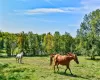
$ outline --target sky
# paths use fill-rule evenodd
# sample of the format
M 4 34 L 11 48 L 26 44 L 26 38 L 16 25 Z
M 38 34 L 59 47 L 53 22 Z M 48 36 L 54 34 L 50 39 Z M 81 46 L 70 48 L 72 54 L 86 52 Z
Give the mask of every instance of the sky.
M 92 10 L 93 11 L 97 9 L 100 9 L 100 0 L 0 0 L 0 30 L 4 32 L 18 33 L 22 31 L 27 32 L 32 31 L 33 33 L 37 33 L 39 34 L 51 32 L 53 35 L 55 31 L 59 31 L 62 35 L 63 34 L 66 32 L 70 33 L 73 37 L 75 37 L 77 33 L 76 31 L 80 28 L 80 24 L 83 20 L 83 18 L 85 14 L 89 14 Z

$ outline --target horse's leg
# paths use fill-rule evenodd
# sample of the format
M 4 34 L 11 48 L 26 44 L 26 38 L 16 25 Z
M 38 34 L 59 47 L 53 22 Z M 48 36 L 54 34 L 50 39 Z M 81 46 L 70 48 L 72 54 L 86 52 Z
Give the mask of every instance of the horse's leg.
M 19 60 L 19 63 L 21 63 L 21 57 Z
M 23 64 L 23 58 L 22 56 L 21 61 Z
M 69 66 L 68 64 L 67 67 L 69 70 L 71 74 L 72 75 L 73 75 Z
M 60 64 L 57 64 L 57 68 L 59 72 L 59 68 L 58 65 Z
M 20 58 L 20 63 L 22 63 L 22 58 Z
M 18 63 L 20 63 L 20 58 L 18 58 Z
M 20 59 L 20 63 L 22 63 L 22 56 Z
M 16 57 L 16 61 L 17 63 L 17 59 Z
M 73 75 L 70 68 L 69 69 L 69 70 L 71 74 L 72 75 Z
M 64 73 L 66 73 L 67 69 L 67 65 L 65 71 Z
M 58 70 L 59 71 L 57 59 L 58 56 L 57 55 L 54 59 L 54 64 L 55 62 L 54 67 L 54 73 L 55 71 L 55 66 L 57 66 Z
M 19 63 L 19 58 L 17 58 L 17 63 Z
M 18 58 L 17 59 L 17 63 L 19 63 Z
M 20 60 L 20 65 L 22 62 L 21 61 L 21 57 Z
M 55 64 L 54 66 L 54 73 L 55 71 Z
M 56 65 L 54 63 L 54 73 L 55 71 L 55 67 Z

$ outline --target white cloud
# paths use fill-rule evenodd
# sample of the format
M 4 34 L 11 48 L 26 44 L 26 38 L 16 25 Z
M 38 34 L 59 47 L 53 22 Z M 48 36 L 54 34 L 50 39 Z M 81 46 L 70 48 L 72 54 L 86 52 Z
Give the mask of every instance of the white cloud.
M 84 7 L 64 7 L 62 8 L 39 8 L 27 10 L 22 11 L 22 13 L 30 15 L 36 14 L 40 14 L 51 13 L 70 13 L 74 14 L 75 13 L 80 13 L 78 14 L 82 13 L 83 13 L 83 14 L 88 12 L 90 10 L 88 8 Z M 17 11 L 16 10 L 16 12 L 17 12 Z M 19 12 L 20 12 L 20 11 L 19 10 Z
M 84 6 L 82 7 L 71 7 L 57 8 L 39 8 L 26 10 L 21 10 L 23 11 L 19 10 L 15 10 L 13 11 L 17 14 L 24 14 L 28 15 L 41 14 L 54 13 L 65 13 L 76 14 L 74 13 L 81 14 L 86 14 L 96 9 L 100 9 L 100 7 L 98 6 L 94 6 L 96 7 L 91 8 Z
M 74 13 L 81 12 L 82 13 L 84 8 L 83 7 L 79 8 L 71 7 L 65 7 L 61 8 L 39 8 L 27 10 L 21 10 L 23 11 L 18 10 L 14 10 L 15 13 L 20 14 L 27 14 L 28 15 L 39 14 L 52 13 Z
M 20 11 L 22 10 L 15 10 L 13 11 L 17 14 L 27 14 L 28 15 L 39 14 L 52 13 L 62 13 L 69 12 L 69 10 L 64 10 L 60 8 L 35 8 L 37 9 L 24 10 Z
M 62 12 L 66 12 L 64 10 L 57 8 L 36 8 L 38 9 L 27 10 L 24 12 L 30 14 L 34 14 L 47 13 L 53 13 Z
M 76 14 L 74 13 L 81 14 L 86 14 L 94 10 L 99 9 L 100 9 L 100 0 L 81 0 L 80 4 L 82 5 L 79 7 L 65 7 L 51 8 L 38 8 L 26 10 L 19 11 L 21 10 L 15 10 L 14 12 L 18 14 L 24 14 L 29 15 L 40 14 L 53 13 L 67 13 Z M 54 0 L 44 0 L 47 2 L 53 5 L 55 5 L 51 2 Z M 58 0 L 61 1 L 63 0 Z

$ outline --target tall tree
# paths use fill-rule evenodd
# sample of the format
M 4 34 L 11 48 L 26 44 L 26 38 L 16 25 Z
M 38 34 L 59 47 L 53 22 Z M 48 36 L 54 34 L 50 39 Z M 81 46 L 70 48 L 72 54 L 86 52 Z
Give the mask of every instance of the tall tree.
M 44 38 L 45 51 L 46 52 L 49 54 L 53 52 L 53 37 L 51 33 L 49 32 Z
M 10 38 L 7 38 L 6 41 L 6 50 L 7 56 L 11 56 L 11 42 Z
M 63 53 L 66 53 L 72 51 L 72 48 L 74 50 L 73 46 L 74 48 L 74 40 L 70 34 L 66 32 L 64 33 L 66 34 L 62 35 L 61 40 L 61 49 Z
M 60 38 L 61 36 L 59 32 L 57 30 L 54 34 L 54 39 L 53 37 L 54 41 L 53 39 L 54 43 L 53 44 L 54 46 L 54 52 L 59 53 L 60 51 Z
M 81 26 L 79 31 L 78 36 L 80 39 L 80 43 L 78 44 L 82 46 L 79 48 L 85 48 L 83 49 L 87 50 L 87 54 L 85 54 L 91 56 L 91 59 L 95 59 L 95 55 L 99 54 L 99 49 L 98 49 L 100 46 L 98 44 L 100 41 L 100 9 L 98 9 L 92 12 L 87 15 L 85 15 L 83 21 L 80 26 Z
M 24 36 L 25 37 L 24 31 L 22 32 L 18 35 L 18 44 L 19 52 L 23 50 L 24 52 L 24 46 L 25 40 Z
M 28 42 L 29 46 L 28 55 L 34 55 L 32 53 L 34 52 L 34 48 L 33 43 L 34 39 L 33 41 L 33 33 L 32 32 L 28 32 Z

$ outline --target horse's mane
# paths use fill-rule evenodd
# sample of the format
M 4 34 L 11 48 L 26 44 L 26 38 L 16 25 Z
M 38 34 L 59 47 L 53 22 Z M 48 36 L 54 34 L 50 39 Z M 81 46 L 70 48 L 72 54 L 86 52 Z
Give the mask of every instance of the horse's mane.
M 72 52 L 68 52 L 67 55 L 68 56 L 73 56 L 73 53 Z
M 69 52 L 65 55 L 68 56 L 75 56 L 75 54 L 71 52 Z M 61 55 L 57 53 L 58 54 L 53 53 L 49 55 L 54 57 L 56 55 Z
M 50 56 L 53 56 L 57 54 L 55 54 L 50 54 Z

